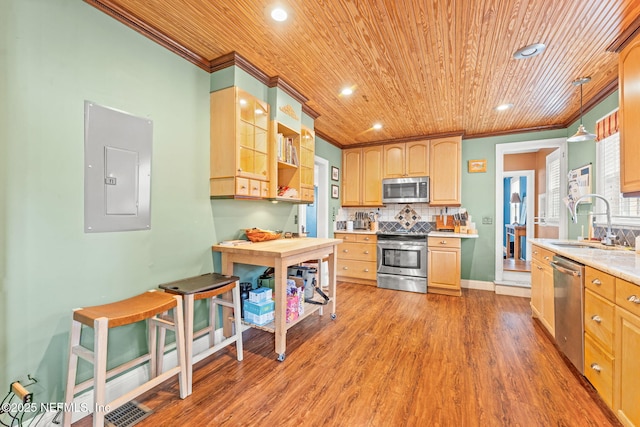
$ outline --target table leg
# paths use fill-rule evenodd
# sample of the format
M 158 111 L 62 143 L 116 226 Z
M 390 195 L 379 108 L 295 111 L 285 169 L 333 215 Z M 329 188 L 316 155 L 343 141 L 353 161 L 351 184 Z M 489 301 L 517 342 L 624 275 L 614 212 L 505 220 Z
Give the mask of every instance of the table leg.
M 231 308 L 223 306 L 222 311 L 222 315 L 223 337 L 231 337 L 233 334 L 232 326 L 232 322 L 230 318 L 233 312 Z M 221 253 L 221 266 L 222 274 L 227 275 L 233 275 L 234 269 L 234 265 L 233 261 L 230 256 L 226 253 Z M 231 294 L 228 292 L 220 296 L 224 299 L 229 301 L 233 300 Z
M 274 315 L 275 331 L 275 350 L 278 355 L 278 360 L 283 361 L 285 357 L 286 347 L 286 282 L 287 278 L 286 274 L 287 270 L 287 266 L 285 262 L 281 260 L 276 260 L 274 271 L 274 289 L 275 311 Z
M 521 236 L 516 232 L 514 235 L 514 260 L 516 260 L 520 259 L 520 240 Z
M 329 306 L 331 316 L 335 319 L 336 309 L 336 298 L 337 294 L 336 289 L 336 258 L 335 251 L 337 250 L 337 246 L 333 246 L 333 251 L 329 254 L 328 259 L 328 265 L 329 287 L 328 292 L 331 299 Z
M 185 344 L 185 354 L 187 382 L 186 386 L 187 390 L 186 395 L 192 395 L 193 360 L 193 338 L 194 294 L 186 294 L 183 296 L 184 302 L 184 312 Z M 164 345 L 163 341 L 160 345 Z

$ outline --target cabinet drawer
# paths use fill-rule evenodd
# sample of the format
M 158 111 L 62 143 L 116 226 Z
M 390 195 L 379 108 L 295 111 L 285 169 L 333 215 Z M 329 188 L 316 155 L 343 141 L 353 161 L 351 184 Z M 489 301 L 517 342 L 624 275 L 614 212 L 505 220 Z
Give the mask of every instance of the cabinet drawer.
M 613 394 L 613 366 L 614 360 L 612 355 L 601 348 L 589 335 L 585 335 L 584 370 L 585 376 L 596 389 L 600 395 L 610 408 L 612 408 Z
M 377 243 L 377 236 L 374 234 L 356 234 L 356 242 L 373 244 Z
M 538 260 L 541 264 L 548 265 L 549 262 L 553 260 L 555 253 L 546 249 L 533 245 L 532 248 L 532 258 Z
M 595 340 L 608 352 L 612 352 L 613 344 L 614 316 L 614 304 L 601 297 L 589 289 L 585 289 L 584 314 L 584 320 L 585 332 L 590 333 Z
M 338 259 L 352 260 L 367 261 L 376 261 L 376 246 L 366 243 L 343 243 L 338 245 L 338 251 L 337 253 Z
M 356 277 L 362 279 L 373 280 L 377 280 L 376 264 L 375 262 L 351 260 L 345 260 L 338 258 L 337 265 L 338 266 L 336 274 L 342 277 Z
M 461 248 L 461 238 L 433 237 L 428 237 L 428 248 Z
M 341 239 L 345 242 L 356 242 L 356 234 L 350 233 L 341 233 L 336 232 L 334 235 L 336 239 Z
M 589 289 L 612 302 L 615 300 L 615 280 L 613 276 L 590 267 L 586 265 L 585 270 L 585 287 Z
M 618 278 L 615 280 L 616 286 L 615 297 L 617 305 L 627 310 L 637 316 L 640 316 L 640 286 L 634 284 Z
M 236 178 L 236 188 L 235 193 L 236 195 L 249 196 L 250 194 L 250 190 L 249 179 L 245 178 Z

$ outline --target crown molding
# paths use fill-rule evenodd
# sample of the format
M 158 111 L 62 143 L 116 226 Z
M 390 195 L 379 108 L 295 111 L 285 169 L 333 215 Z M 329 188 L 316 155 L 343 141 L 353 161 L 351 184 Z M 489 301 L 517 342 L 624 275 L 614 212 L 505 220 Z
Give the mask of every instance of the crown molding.
M 235 51 L 229 53 L 214 59 L 210 61 L 208 70 L 212 73 L 232 66 L 236 66 L 255 78 L 260 82 L 266 85 L 270 82 L 270 77 L 247 59 Z
M 607 47 L 606 51 L 611 52 L 618 53 L 626 47 L 640 31 L 640 16 L 638 16 L 614 41 L 609 47 Z
M 193 52 L 176 42 L 165 34 L 152 27 L 140 20 L 118 5 L 114 4 L 111 0 L 83 0 L 88 4 L 92 6 L 124 24 L 130 28 L 141 34 L 204 70 L 209 72 L 209 61 L 203 57 Z

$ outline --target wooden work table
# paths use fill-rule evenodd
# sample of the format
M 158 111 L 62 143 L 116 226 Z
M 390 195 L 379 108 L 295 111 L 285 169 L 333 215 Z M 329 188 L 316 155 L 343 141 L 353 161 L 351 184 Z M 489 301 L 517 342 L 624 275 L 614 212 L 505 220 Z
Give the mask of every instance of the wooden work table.
M 274 292 L 275 308 L 273 328 L 257 326 L 255 327 L 275 333 L 275 350 L 278 355 L 278 360 L 283 361 L 285 357 L 287 330 L 309 315 L 319 310 L 322 315 L 322 306 L 310 304 L 305 305 L 305 313 L 294 322 L 286 323 L 286 290 L 287 268 L 310 260 L 319 260 L 318 266 L 322 266 L 322 260 L 328 258 L 329 285 L 327 294 L 330 299 L 328 305 L 332 318 L 335 318 L 336 308 L 336 259 L 335 255 L 338 244 L 342 243 L 342 239 L 322 238 L 296 238 L 292 239 L 280 239 L 269 241 L 235 246 L 221 245 L 212 245 L 212 250 L 221 253 L 222 261 L 222 274 L 230 275 L 234 274 L 234 264 L 244 264 L 265 266 L 274 268 L 274 278 L 275 288 Z M 322 276 L 318 270 L 318 278 Z

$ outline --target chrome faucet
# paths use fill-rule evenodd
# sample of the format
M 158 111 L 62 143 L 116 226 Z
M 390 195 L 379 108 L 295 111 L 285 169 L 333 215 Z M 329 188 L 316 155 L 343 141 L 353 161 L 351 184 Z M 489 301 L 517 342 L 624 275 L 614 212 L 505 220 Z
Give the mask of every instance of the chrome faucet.
M 596 194 L 585 194 L 587 195 L 580 196 L 574 203 L 572 211 L 572 219 L 574 223 L 577 223 L 577 207 L 580 202 L 584 199 L 593 197 L 598 198 L 604 201 L 606 207 L 607 225 L 607 230 L 605 236 L 602 240 L 602 244 L 609 246 L 613 246 L 615 237 L 612 232 L 611 225 L 611 215 L 610 204 L 608 200 L 604 197 L 600 195 Z M 602 213 L 596 213 L 592 215 L 602 215 Z

